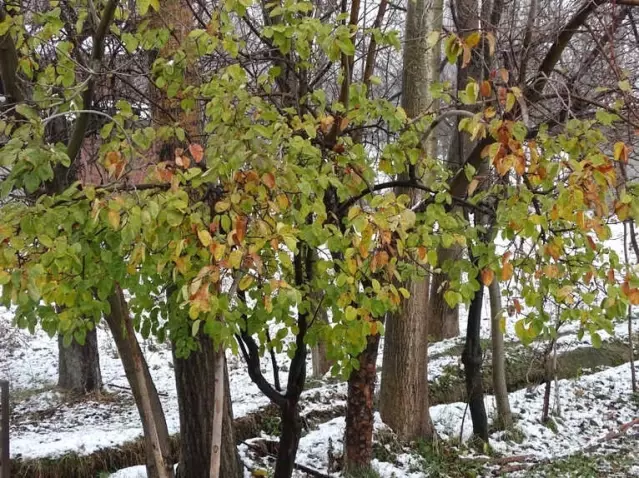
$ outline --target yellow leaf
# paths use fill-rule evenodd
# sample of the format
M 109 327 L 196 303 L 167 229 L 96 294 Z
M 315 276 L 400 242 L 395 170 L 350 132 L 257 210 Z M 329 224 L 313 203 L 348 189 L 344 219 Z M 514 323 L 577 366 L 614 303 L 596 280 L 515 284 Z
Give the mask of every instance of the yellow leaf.
M 229 255 L 228 261 L 232 268 L 237 269 L 239 269 L 241 265 L 243 254 L 241 250 L 233 250 Z
M 197 234 L 200 241 L 205 247 L 208 247 L 212 242 L 212 238 L 210 234 L 207 230 L 199 230 Z
M 108 215 L 108 220 L 113 229 L 117 230 L 119 228 L 120 222 L 120 215 L 118 211 L 113 210 L 109 210 Z
M 245 290 L 249 288 L 253 281 L 253 276 L 249 275 L 244 275 L 246 276 L 243 276 L 238 285 L 240 290 Z
M 329 115 L 325 116 L 323 116 L 320 120 L 320 128 L 323 133 L 326 134 L 330 131 L 331 128 L 334 123 L 335 119 L 333 116 Z
M 475 48 L 479 43 L 481 39 L 481 34 L 479 31 L 475 31 L 471 33 L 465 38 L 465 43 L 471 48 Z
M 279 207 L 281 210 L 285 210 L 289 206 L 290 202 L 287 195 L 285 194 L 279 194 L 276 198 L 277 203 Z
M 230 202 L 226 200 L 222 201 L 219 201 L 215 203 L 215 210 L 217 213 L 221 213 L 229 209 L 230 205 Z
M 621 161 L 625 163 L 628 161 L 628 147 L 622 142 L 616 142 L 614 146 L 614 157 L 615 161 Z

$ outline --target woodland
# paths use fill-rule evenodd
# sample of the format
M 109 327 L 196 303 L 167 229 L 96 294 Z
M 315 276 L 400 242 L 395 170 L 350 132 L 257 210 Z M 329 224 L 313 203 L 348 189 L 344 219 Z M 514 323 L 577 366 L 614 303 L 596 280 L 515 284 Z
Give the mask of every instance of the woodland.
M 639 121 L 639 0 L 10 0 L 0 2 L 0 378 L 11 381 L 11 476 L 40 478 L 111 477 L 185 478 L 300 477 L 639 476 L 639 405 L 634 362 L 639 291 L 639 176 L 636 172 Z

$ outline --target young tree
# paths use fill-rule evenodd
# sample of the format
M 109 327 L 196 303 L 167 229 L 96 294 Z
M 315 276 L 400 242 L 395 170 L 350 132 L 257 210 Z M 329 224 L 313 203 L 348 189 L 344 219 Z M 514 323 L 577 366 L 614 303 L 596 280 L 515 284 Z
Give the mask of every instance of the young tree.
M 75 337 L 62 333 L 58 334 L 58 387 L 77 393 L 86 393 L 102 390 L 102 383 L 96 330 L 93 328 Z M 47 126 L 45 132 L 51 144 L 62 143 L 67 145 L 67 152 L 71 162 L 71 166 L 58 165 L 49 172 L 46 184 L 38 190 L 29 190 L 28 195 L 35 196 L 45 194 L 59 194 L 77 179 L 77 168 L 72 165 L 81 152 L 81 143 L 86 133 L 86 123 L 80 122 L 72 126 L 61 117 L 53 119 Z M 25 88 L 19 77 L 19 61 L 14 40 L 8 30 L 0 38 L 0 80 L 8 96 L 5 109 L 9 112 L 29 101 L 34 93 L 30 88 Z M 91 58 L 99 61 L 103 54 L 103 32 L 95 25 L 97 30 L 94 36 L 98 43 L 91 52 Z M 9 23 L 11 19 L 8 15 L 5 6 L 0 6 L 0 22 Z M 56 61 L 44 52 L 42 60 L 54 66 Z M 83 99 L 90 100 L 93 94 L 91 85 Z M 73 40 L 74 31 L 65 31 L 66 39 Z M 111 16 L 106 16 L 104 26 L 108 26 L 112 20 Z M 68 13 L 68 6 L 64 5 L 65 13 Z M 82 58 L 75 58 L 75 61 L 82 61 Z

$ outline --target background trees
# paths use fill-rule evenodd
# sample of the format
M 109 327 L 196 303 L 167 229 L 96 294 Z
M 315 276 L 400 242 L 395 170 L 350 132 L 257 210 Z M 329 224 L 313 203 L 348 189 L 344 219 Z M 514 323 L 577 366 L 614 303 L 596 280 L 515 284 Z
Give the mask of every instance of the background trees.
M 166 424 L 133 330 L 172 340 L 182 415 L 183 446 L 179 473 L 188 476 L 208 470 L 216 364 L 220 348 L 242 354 L 254 383 L 280 410 L 282 426 L 275 477 L 291 476 L 301 432 L 299 406 L 307 371 L 307 347 L 323 346 L 336 374 L 348 380 L 344 463 L 348 469 L 367 467 L 371 461 L 376 362 L 380 337 L 387 325 L 380 409 L 385 420 L 406 440 L 433 437 L 427 405 L 427 322 L 443 337 L 460 305 L 469 306 L 464 361 L 474 431 L 484 440 L 489 439 L 481 379 L 482 355 L 479 333 L 484 287 L 491 287 L 495 336 L 494 361 L 500 356 L 498 325 L 504 309 L 518 319 L 518 333 L 524 342 L 542 334 L 554 340 L 559 325 L 574 320 L 597 341 L 597 330 L 606 329 L 637 299 L 633 281 L 616 253 L 603 246 L 610 220 L 626 221 L 636 213 L 633 188 L 625 189 L 618 173 L 629 160 L 634 134 L 634 77 L 627 72 L 637 60 L 627 52 L 635 31 L 631 5 L 590 2 L 557 9 L 533 0 L 524 19 L 521 6 L 495 2 L 480 5 L 466 0 L 449 4 L 450 17 L 423 3 L 409 3 L 404 19 L 393 4 L 286 2 L 275 4 L 183 2 L 107 2 L 3 7 L 1 80 L 8 99 L 2 110 L 3 195 L 0 270 L 3 304 L 17 306 L 17 324 L 62 334 L 62 342 L 84 342 L 104 315 L 117 343 L 146 428 L 149 476 L 172 476 Z M 267 382 L 258 362 L 264 353 L 286 349 L 290 356 L 285 387 Z M 240 473 L 231 433 L 224 442 L 225 477 Z M 503 374 L 495 367 L 495 383 L 503 387 Z M 230 430 L 231 410 L 227 396 L 226 428 Z M 502 422 L 508 424 L 507 406 L 502 402 Z M 497 281 L 505 294 L 499 306 Z M 406 24 L 403 44 L 398 29 Z

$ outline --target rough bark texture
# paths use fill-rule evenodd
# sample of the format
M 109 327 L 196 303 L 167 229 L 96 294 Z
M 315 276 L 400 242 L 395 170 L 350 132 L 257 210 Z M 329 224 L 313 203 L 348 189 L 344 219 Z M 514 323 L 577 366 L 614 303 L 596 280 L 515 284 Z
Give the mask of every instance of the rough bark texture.
M 376 365 L 379 343 L 379 335 L 367 337 L 367 347 L 359 356 L 360 368 L 352 372 L 348 381 L 348 392 L 344 449 L 344 462 L 346 470 L 351 471 L 368 468 L 372 457 L 372 440 L 374 420 L 373 416 L 374 410 L 373 402 L 376 377 Z
M 438 341 L 459 336 L 459 307 L 450 308 L 444 298 L 445 284 L 448 279 L 448 275 L 444 273 L 433 274 L 431 282 L 428 307 L 429 313 L 429 326 L 428 333 L 430 341 Z M 461 255 L 461 251 L 459 247 L 445 248 L 438 248 L 438 264 L 440 265 L 449 260 L 455 260 Z
M 492 374 L 493 388 L 496 400 L 497 410 L 497 419 L 496 424 L 499 429 L 504 429 L 509 428 L 512 424 L 512 416 L 510 408 L 506 378 L 505 369 L 505 363 L 504 340 L 500 322 L 501 312 L 502 308 L 501 301 L 501 295 L 498 282 L 494 279 L 489 287 L 491 318 L 491 335 L 492 357 Z
M 311 349 L 312 365 L 312 373 L 313 377 L 320 378 L 324 376 L 330 369 L 332 365 L 331 361 L 327 357 L 327 351 L 326 344 L 321 338 L 318 343 Z M 323 307 L 318 314 L 317 322 L 327 323 L 328 321 L 326 310 Z
M 471 303 L 468 314 L 468 324 L 465 347 L 462 353 L 462 362 L 464 366 L 466 388 L 474 435 L 488 443 L 488 422 L 484 402 L 484 392 L 481 369 L 482 365 L 482 352 L 480 340 L 481 313 L 484 291 L 484 287 L 480 286 Z M 477 279 L 481 285 L 481 274 L 478 274 Z
M 428 350 L 428 331 L 430 316 L 428 308 L 429 279 L 414 280 L 404 286 L 410 291 L 410 297 L 403 302 L 400 311 L 387 319 L 384 347 L 384 361 L 380 394 L 380 412 L 383 419 L 403 439 L 410 440 L 433 437 L 434 432 L 429 413 L 427 372 Z M 441 21 L 441 3 L 436 1 L 432 4 L 423 0 L 408 3 L 406 19 L 406 43 L 404 52 L 402 105 L 409 117 L 415 117 L 435 107 L 429 88 L 438 75 L 440 51 L 430 47 L 428 41 L 429 33 L 436 30 Z M 436 150 L 435 135 L 424 145 L 431 156 Z M 399 192 L 409 194 L 414 205 L 421 199 L 421 194 L 414 190 Z M 413 170 L 409 174 L 422 178 L 423 172 Z
M 74 340 L 68 347 L 64 347 L 62 334 L 58 336 L 59 363 L 58 386 L 63 389 L 78 393 L 87 393 L 101 390 L 103 384 L 101 375 L 99 357 L 97 336 L 96 329 L 86 332 L 85 344 L 81 345 Z
M 429 404 L 428 398 L 429 394 L 427 377 L 428 323 L 425 312 L 427 306 L 429 280 L 409 283 L 411 297 L 417 298 L 405 301 L 401 310 L 395 315 L 387 319 L 384 347 L 384 360 L 381 380 L 379 409 L 383 421 L 393 429 L 402 440 L 415 440 L 419 438 L 431 438 L 435 432 L 428 411 Z M 421 355 L 414 355 L 418 350 Z
M 185 359 L 174 357 L 175 372 L 180 416 L 180 460 L 177 474 L 177 478 L 208 477 L 211 457 L 211 442 L 214 411 L 215 379 L 214 375 L 216 354 L 211 340 L 204 336 L 199 339 L 200 350 L 192 353 Z M 222 434 L 220 477 L 237 478 L 242 477 L 242 470 L 236 448 L 232 418 L 232 407 L 228 383 L 228 375 L 225 369 L 225 401 Z
M 122 290 L 118 287 L 109 299 L 111 312 L 104 317 L 112 333 L 142 422 L 146 448 L 146 468 L 148 478 L 173 478 L 173 468 L 170 456 L 170 440 L 165 418 L 156 388 L 149 372 L 148 366 L 134 332 L 133 326 Z

